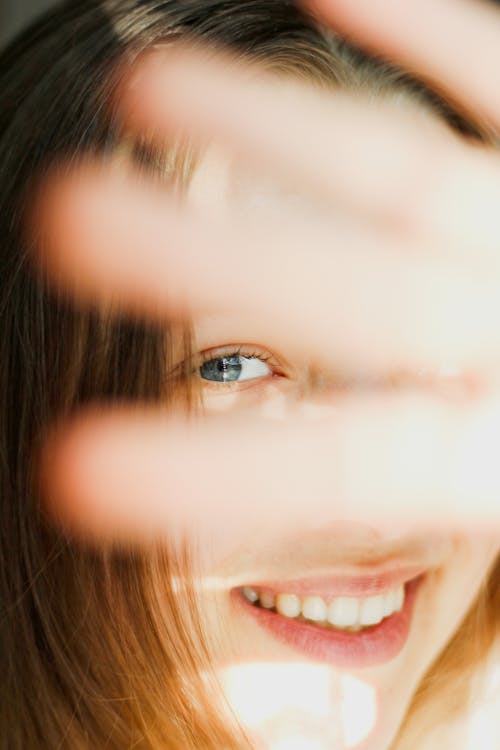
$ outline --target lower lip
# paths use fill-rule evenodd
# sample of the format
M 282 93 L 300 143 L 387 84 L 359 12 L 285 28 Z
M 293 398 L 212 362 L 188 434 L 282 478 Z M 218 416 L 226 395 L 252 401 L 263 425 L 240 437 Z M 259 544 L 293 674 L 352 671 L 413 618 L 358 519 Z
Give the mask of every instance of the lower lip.
M 249 614 L 264 628 L 273 634 L 276 639 L 313 659 L 322 663 L 328 663 L 345 668 L 364 668 L 383 664 L 395 658 L 402 650 L 408 640 L 416 596 L 424 576 L 420 576 L 405 585 L 405 600 L 402 610 L 387 618 L 377 625 L 356 633 L 324 628 L 309 623 L 287 618 L 279 614 L 254 605 L 247 601 L 240 591 L 233 590 L 232 594 L 236 603 Z

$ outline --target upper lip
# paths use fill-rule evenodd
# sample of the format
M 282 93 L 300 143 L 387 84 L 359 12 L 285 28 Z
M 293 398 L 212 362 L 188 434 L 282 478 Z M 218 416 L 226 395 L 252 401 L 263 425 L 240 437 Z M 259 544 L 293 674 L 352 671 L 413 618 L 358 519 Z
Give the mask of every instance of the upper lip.
M 291 593 L 301 596 L 319 596 L 326 599 L 338 596 L 355 596 L 364 597 L 382 594 L 420 576 L 427 571 L 428 567 L 413 565 L 403 565 L 399 566 L 394 565 L 387 569 L 364 571 L 360 573 L 349 573 L 345 572 L 321 574 L 298 579 L 294 579 L 253 582 L 250 587 L 260 592 Z
M 216 576 L 232 584 L 231 588 L 249 587 L 262 591 L 321 596 L 325 598 L 344 595 L 361 596 L 377 595 L 416 578 L 426 572 L 440 568 L 453 551 L 453 538 L 440 534 L 424 533 L 416 534 L 409 528 L 406 533 L 392 533 L 354 522 L 338 521 L 326 528 L 303 530 L 292 535 L 284 533 L 281 538 L 266 533 L 265 525 L 255 533 L 216 572 Z

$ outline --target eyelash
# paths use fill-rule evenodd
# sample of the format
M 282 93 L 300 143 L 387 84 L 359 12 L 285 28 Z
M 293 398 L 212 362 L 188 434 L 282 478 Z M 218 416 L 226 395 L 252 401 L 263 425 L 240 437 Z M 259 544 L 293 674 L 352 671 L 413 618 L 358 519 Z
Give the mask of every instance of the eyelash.
M 219 347 L 215 349 L 205 350 L 198 355 L 199 359 L 194 370 L 195 373 L 201 365 L 214 359 L 223 358 L 228 358 L 240 356 L 250 359 L 256 358 L 266 363 L 272 360 L 273 355 L 269 352 L 262 350 L 245 350 L 243 344 L 237 348 Z

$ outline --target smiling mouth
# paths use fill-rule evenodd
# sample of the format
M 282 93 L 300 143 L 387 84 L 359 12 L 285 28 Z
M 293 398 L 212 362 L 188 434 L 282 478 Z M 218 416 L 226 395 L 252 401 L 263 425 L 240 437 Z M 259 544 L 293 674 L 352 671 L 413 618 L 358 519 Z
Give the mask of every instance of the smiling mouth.
M 232 599 L 242 612 L 255 618 L 256 622 L 283 643 L 318 661 L 342 667 L 360 668 L 378 665 L 391 660 L 399 654 L 408 640 L 416 596 L 426 576 L 422 573 L 406 582 L 392 582 L 391 586 L 378 580 L 362 579 L 363 583 L 355 583 L 340 589 L 342 596 L 320 595 L 317 587 L 305 586 L 310 590 L 305 593 L 280 593 L 267 587 L 243 587 L 232 591 Z
M 241 593 L 250 603 L 262 608 L 273 611 L 285 617 L 303 622 L 311 622 L 320 627 L 357 632 L 378 624 L 403 609 L 405 598 L 405 584 L 400 584 L 386 592 L 363 598 L 340 596 L 327 599 L 317 595 L 301 597 L 295 594 L 280 593 L 276 595 L 268 590 L 258 591 L 248 587 L 244 587 Z

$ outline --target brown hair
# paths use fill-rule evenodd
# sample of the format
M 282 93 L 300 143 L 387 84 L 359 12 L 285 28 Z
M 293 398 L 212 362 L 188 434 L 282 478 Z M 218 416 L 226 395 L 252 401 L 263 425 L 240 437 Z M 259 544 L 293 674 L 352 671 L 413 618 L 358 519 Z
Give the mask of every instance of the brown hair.
M 115 748 L 232 750 L 248 746 L 242 732 L 232 731 L 211 667 L 190 578 L 189 547 L 179 553 L 160 547 L 143 555 L 127 550 L 95 550 L 83 547 L 46 522 L 35 488 L 34 450 L 49 425 L 87 403 L 103 400 L 166 402 L 173 394 L 167 377 L 173 341 L 184 332 L 74 309 L 52 293 L 31 269 L 22 230 L 32 179 L 58 159 L 73 159 L 88 151 L 104 153 L 117 147 L 119 137 L 107 114 L 113 66 L 157 42 L 193 34 L 205 40 L 231 46 L 241 54 L 272 63 L 276 69 L 334 86 L 366 88 L 379 92 L 405 91 L 432 107 L 463 133 L 474 130 L 436 97 L 401 72 L 370 59 L 315 24 L 287 0 L 187 0 L 113 1 L 67 0 L 18 38 L 0 57 L 0 327 L 0 491 L 1 495 L 0 556 L 0 748 L 11 750 Z M 455 710 L 459 704 L 458 675 L 462 686 L 489 649 L 499 624 L 499 569 L 497 564 L 464 623 L 421 684 L 395 747 L 417 747 L 439 697 L 440 713 L 445 692 Z M 134 156 L 154 171 L 174 176 L 184 171 L 182 154 L 157 155 L 139 147 Z M 185 591 L 176 594 L 173 580 L 185 580 Z

